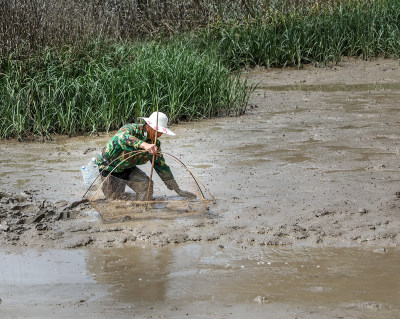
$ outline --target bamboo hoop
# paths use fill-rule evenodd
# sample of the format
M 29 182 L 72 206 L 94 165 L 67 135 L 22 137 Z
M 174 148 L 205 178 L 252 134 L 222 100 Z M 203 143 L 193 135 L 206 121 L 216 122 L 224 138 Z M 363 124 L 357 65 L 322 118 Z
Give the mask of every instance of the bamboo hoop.
M 210 199 L 206 199 L 199 185 L 200 183 L 205 190 L 206 190 L 211 197 L 214 202 L 215 198 L 211 193 L 193 172 L 189 170 L 189 169 L 184 163 L 174 156 L 170 154 L 162 152 L 159 152 L 159 154 L 162 154 L 174 160 L 178 163 L 185 168 L 185 169 L 191 176 L 194 180 L 199 192 L 201 196 L 201 201 L 211 201 Z M 99 191 L 115 169 L 125 161 L 126 161 L 140 153 L 147 152 L 143 150 L 136 150 L 127 153 L 120 156 L 116 159 L 111 162 L 107 167 L 117 160 L 125 155 L 132 154 L 119 163 L 108 175 L 101 183 L 95 193 L 91 198 L 96 198 Z M 161 203 L 164 201 L 151 201 L 139 201 L 137 202 L 144 203 Z M 84 197 L 88 192 L 97 179 L 101 175 L 99 174 L 91 185 L 85 193 Z M 137 201 L 132 201 L 131 201 L 133 203 Z M 180 201 L 183 202 L 183 200 Z
M 152 204 L 161 203 L 159 204 L 166 203 L 181 203 L 185 202 L 192 203 L 200 202 L 197 200 L 184 199 L 182 200 L 156 200 L 150 201 L 129 201 L 129 204 L 142 205 Z M 201 202 L 206 203 L 215 201 L 215 199 L 202 199 Z
M 90 189 L 94 184 L 101 174 L 101 173 L 104 169 L 100 172 L 99 173 L 94 180 L 88 188 L 82 197 L 83 199 L 86 196 Z M 113 163 L 122 157 L 126 155 L 123 153 L 107 165 L 108 168 L 112 163 Z M 132 152 L 144 152 L 144 150 L 140 150 L 136 151 L 132 151 L 125 154 L 130 154 Z
M 200 180 L 197 176 L 195 176 L 193 172 L 180 160 L 174 156 L 170 154 L 163 152 L 162 154 L 167 156 L 173 159 L 182 165 L 190 174 L 195 181 L 198 188 L 203 198 L 205 199 L 204 195 L 198 183 L 200 183 L 202 186 L 208 193 L 212 198 L 214 201 L 215 199 L 215 198 L 202 182 Z
M 97 194 L 102 187 L 103 185 L 106 181 L 111 175 L 113 171 L 125 161 L 135 156 L 140 153 L 147 152 L 143 150 L 138 150 L 140 151 L 133 151 L 126 153 L 128 154 L 135 153 L 122 161 L 115 167 L 114 168 L 108 175 L 101 183 L 99 187 L 95 193 L 92 197 L 94 197 L 95 198 Z M 108 165 L 107 167 L 111 165 L 115 160 L 109 164 Z M 125 155 L 126 154 L 124 154 L 117 158 L 117 159 Z M 90 186 L 86 193 L 85 194 L 88 192 L 91 186 Z M 104 170 L 105 169 L 101 170 L 104 171 Z M 94 183 L 93 181 L 92 185 Z M 100 177 L 100 174 L 99 175 Z

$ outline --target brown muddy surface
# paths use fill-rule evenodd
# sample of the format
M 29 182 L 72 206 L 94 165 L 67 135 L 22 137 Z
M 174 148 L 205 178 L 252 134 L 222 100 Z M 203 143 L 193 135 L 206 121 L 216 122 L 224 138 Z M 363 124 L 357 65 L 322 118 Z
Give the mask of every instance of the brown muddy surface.
M 173 137 L 163 136 L 163 151 L 178 157 L 195 173 L 218 200 L 206 210 L 192 213 L 185 203 L 177 204 L 167 211 L 161 209 L 149 211 L 129 209 L 131 220 L 121 223 L 105 224 L 88 204 L 79 204 L 85 189 L 81 183 L 80 167 L 99 151 L 111 135 L 70 138 L 56 137 L 49 143 L 31 143 L 1 142 L 0 165 L 0 190 L 10 194 L 3 194 L 0 203 L 0 244 L 47 247 L 75 247 L 89 244 L 100 247 L 128 245 L 136 245 L 147 242 L 157 245 L 195 241 L 216 241 L 221 244 L 233 242 L 240 247 L 272 245 L 318 245 L 347 246 L 351 245 L 398 246 L 400 242 L 399 230 L 400 195 L 399 128 L 400 68 L 397 61 L 383 60 L 368 62 L 351 60 L 328 68 L 309 67 L 299 70 L 273 70 L 255 69 L 249 73 L 249 82 L 259 84 L 252 97 L 252 106 L 245 116 L 214 119 L 174 126 L 177 136 Z M 185 170 L 168 160 L 180 185 L 190 190 L 192 182 Z M 155 194 L 172 196 L 157 178 Z
M 97 211 L 81 198 L 86 190 L 81 181 L 80 167 L 99 151 L 111 135 L 69 138 L 58 137 L 46 144 L 6 141 L 0 142 L 0 256 L 2 265 L 0 273 L 0 314 L 5 312 L 7 318 L 50 318 L 55 312 L 62 318 L 76 317 L 97 318 L 183 318 L 264 318 L 268 313 L 270 318 L 397 318 L 400 280 L 397 271 L 399 261 L 400 195 L 399 129 L 400 73 L 399 62 L 392 60 L 362 61 L 346 60 L 340 64 L 325 68 L 309 67 L 299 70 L 252 70 L 249 74 L 249 82 L 258 84 L 251 101 L 251 106 L 245 116 L 221 118 L 173 126 L 176 137 L 162 136 L 163 151 L 178 157 L 197 175 L 217 200 L 197 209 L 185 202 L 140 209 L 129 207 L 125 221 L 104 222 Z M 168 161 L 178 182 L 184 189 L 193 190 L 192 180 L 180 166 Z M 155 194 L 176 200 L 159 179 L 155 177 Z M 120 210 L 127 202 L 114 203 Z M 63 250 L 82 246 L 86 249 Z

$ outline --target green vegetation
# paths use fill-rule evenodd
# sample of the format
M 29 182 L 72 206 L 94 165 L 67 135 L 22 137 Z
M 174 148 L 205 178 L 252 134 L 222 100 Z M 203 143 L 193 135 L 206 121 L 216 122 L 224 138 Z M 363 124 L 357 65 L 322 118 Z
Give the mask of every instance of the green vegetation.
M 39 8 L 40 0 L 16 0 L 0 6 L 0 14 L 4 17 L 0 24 L 0 69 L 0 138 L 39 136 L 46 138 L 52 133 L 71 135 L 115 129 L 139 116 L 148 115 L 157 108 L 169 115 L 172 121 L 186 120 L 228 114 L 240 114 L 245 111 L 251 89 L 233 72 L 243 67 L 259 65 L 269 67 L 300 66 L 306 63 L 320 63 L 339 62 L 344 55 L 366 58 L 400 56 L 400 0 L 299 1 L 247 0 L 236 2 L 225 0 L 206 1 L 184 0 L 184 7 L 180 1 L 135 1 L 89 0 L 80 4 L 72 0 L 63 3 L 53 2 Z
M 256 65 L 270 67 L 300 66 L 306 63 L 320 63 L 325 64 L 332 61 L 339 62 L 343 56 L 356 56 L 364 59 L 393 56 L 398 57 L 400 53 L 400 0 L 348 0 L 335 3 L 324 2 L 320 5 L 318 1 L 311 6 L 293 7 L 284 10 L 271 7 L 261 15 L 255 18 L 242 21 L 223 21 L 209 26 L 203 34 L 201 47 L 209 49 L 211 42 L 217 55 L 225 61 L 231 68 L 235 69 L 245 66 L 252 66 Z
M 80 49 L 66 47 L 60 52 L 48 49 L 30 60 L 18 61 L 9 60 L 5 72 L 0 79 L 0 127 L 1 137 L 17 136 L 21 139 L 29 134 L 45 137 L 54 132 L 69 135 L 81 133 L 115 129 L 139 116 L 148 115 L 157 108 L 167 114 L 172 121 L 209 117 L 224 114 L 240 114 L 244 112 L 250 94 L 245 82 L 232 75 L 231 71 L 217 60 L 204 53 L 200 53 L 178 41 L 169 43 L 148 42 L 134 45 L 126 43 L 122 44 L 96 44 Z

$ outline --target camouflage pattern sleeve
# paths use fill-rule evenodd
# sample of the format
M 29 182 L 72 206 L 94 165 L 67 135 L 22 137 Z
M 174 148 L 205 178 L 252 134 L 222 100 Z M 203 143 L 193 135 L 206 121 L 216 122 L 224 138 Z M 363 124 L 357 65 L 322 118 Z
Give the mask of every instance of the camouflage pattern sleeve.
M 154 168 L 157 173 L 161 179 L 162 180 L 164 181 L 173 179 L 174 178 L 171 170 L 169 166 L 166 164 L 165 159 L 163 155 L 159 155 L 155 161 Z M 156 144 L 160 151 L 161 151 L 161 144 L 159 140 L 158 139 Z
M 160 155 L 155 162 L 154 168 L 157 173 L 161 179 L 161 180 L 165 181 L 166 180 L 170 180 L 174 178 L 170 168 L 165 162 L 164 156 Z
M 122 149 L 126 151 L 140 150 L 140 146 L 144 141 L 137 137 L 140 137 L 140 132 L 138 127 L 133 125 L 124 125 L 118 132 L 118 142 Z

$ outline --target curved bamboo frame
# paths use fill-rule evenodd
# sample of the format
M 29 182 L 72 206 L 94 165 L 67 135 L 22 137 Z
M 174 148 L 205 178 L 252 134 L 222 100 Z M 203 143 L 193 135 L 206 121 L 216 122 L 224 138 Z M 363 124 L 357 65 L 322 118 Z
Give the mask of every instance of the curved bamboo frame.
M 173 155 L 167 153 L 159 152 L 159 154 L 162 154 L 174 160 L 182 166 L 184 167 L 187 172 L 191 175 L 194 181 L 201 196 L 201 201 L 215 201 L 215 197 L 211 193 L 193 172 L 181 161 Z M 113 171 L 120 165 L 125 161 L 135 156 L 140 153 L 147 152 L 143 150 L 136 150 L 121 155 L 108 164 L 108 166 L 114 162 L 122 157 L 127 155 L 132 154 L 119 163 L 109 174 L 101 183 L 92 198 L 95 198 L 102 187 L 104 183 L 110 176 Z M 162 201 L 131 201 L 131 203 L 144 204 L 156 203 L 175 202 L 182 202 L 185 200 L 175 201 L 171 201 L 166 200 Z M 199 184 L 208 192 L 212 199 L 207 199 L 204 195 Z M 88 192 L 93 185 L 101 174 L 100 172 L 96 178 L 89 187 L 83 196 L 84 198 Z M 89 200 L 90 202 L 90 197 Z

